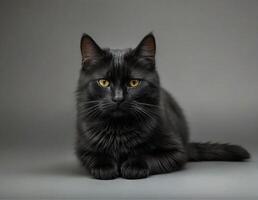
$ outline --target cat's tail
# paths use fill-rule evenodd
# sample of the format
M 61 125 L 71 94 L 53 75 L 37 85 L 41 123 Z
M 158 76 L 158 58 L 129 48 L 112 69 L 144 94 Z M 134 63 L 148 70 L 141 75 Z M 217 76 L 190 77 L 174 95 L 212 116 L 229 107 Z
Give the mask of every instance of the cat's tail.
M 226 144 L 210 143 L 189 143 L 188 148 L 188 160 L 191 161 L 242 161 L 246 159 L 250 158 L 250 156 L 249 152 L 242 147 L 237 145 Z

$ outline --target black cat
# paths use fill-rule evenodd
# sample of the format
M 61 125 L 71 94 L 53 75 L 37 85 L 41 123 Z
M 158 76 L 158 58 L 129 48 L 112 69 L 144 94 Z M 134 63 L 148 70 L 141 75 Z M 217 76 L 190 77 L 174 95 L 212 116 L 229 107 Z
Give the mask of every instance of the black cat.
M 94 177 L 98 179 L 113 179 L 120 176 L 129 179 L 133 179 L 144 178 L 150 175 L 162 173 L 167 173 L 181 169 L 187 161 L 241 161 L 250 157 L 249 153 L 241 147 L 236 145 L 211 143 L 188 143 L 188 129 L 186 120 L 180 107 L 169 93 L 161 87 L 158 74 L 155 65 L 155 39 L 152 33 L 146 35 L 135 49 L 115 50 L 100 48 L 92 38 L 86 34 L 82 35 L 81 42 L 82 66 L 77 91 L 77 134 L 76 153 L 83 166 L 88 169 L 89 173 Z

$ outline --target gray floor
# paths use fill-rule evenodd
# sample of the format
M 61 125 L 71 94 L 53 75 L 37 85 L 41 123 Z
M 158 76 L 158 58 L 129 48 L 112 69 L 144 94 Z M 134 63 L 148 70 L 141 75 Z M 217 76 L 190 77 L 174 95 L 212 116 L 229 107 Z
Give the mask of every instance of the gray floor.
M 96 180 L 92 179 L 79 165 L 72 151 L 57 150 L 52 152 L 43 148 L 41 150 L 37 149 L 9 151 L 1 152 L 1 161 L 0 174 L 1 178 L 0 189 L 0 198 L 17 199 L 81 199 L 155 199 L 253 199 L 258 199 L 258 165 L 257 160 L 258 155 L 253 148 L 252 152 L 253 158 L 248 162 L 241 163 L 233 162 L 211 162 L 189 163 L 183 171 L 162 175 L 157 175 L 141 180 L 130 180 L 120 179 L 106 181 Z

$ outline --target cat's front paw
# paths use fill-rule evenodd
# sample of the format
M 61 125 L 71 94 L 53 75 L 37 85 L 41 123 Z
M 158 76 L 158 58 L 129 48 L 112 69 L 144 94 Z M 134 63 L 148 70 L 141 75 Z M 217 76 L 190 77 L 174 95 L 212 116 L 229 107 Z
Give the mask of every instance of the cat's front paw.
M 138 159 L 128 159 L 128 160 L 124 162 L 121 166 L 121 175 L 123 178 L 130 179 L 136 179 L 145 178 L 149 176 L 150 175 L 150 171 L 146 162 L 146 161 Z
M 117 178 L 119 175 L 118 169 L 116 164 L 112 163 L 104 163 L 96 165 L 89 170 L 90 173 L 93 177 L 97 179 L 108 180 Z

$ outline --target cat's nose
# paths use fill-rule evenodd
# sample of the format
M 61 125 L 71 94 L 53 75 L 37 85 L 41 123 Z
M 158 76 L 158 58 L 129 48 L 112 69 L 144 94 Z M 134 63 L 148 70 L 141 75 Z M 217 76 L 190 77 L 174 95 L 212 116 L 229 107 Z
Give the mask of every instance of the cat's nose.
M 123 101 L 124 99 L 123 90 L 121 89 L 116 89 L 114 92 L 112 99 L 114 102 L 119 103 Z

